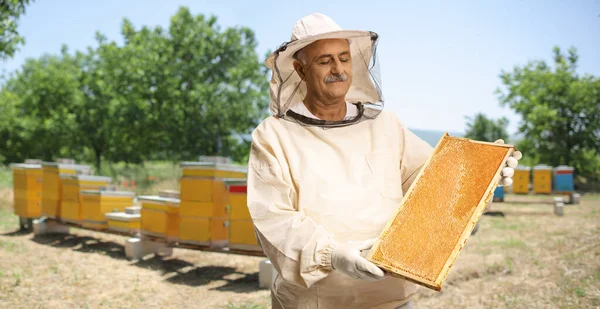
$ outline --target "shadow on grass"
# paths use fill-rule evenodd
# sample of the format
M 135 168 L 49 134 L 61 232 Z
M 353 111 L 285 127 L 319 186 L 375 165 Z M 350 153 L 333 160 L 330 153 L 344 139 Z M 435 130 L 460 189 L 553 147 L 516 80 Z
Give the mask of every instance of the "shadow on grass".
M 28 229 L 20 229 L 10 232 L 8 232 L 1 234 L 0 235 L 5 236 L 12 237 L 17 236 L 21 236 L 29 234 L 33 233 L 32 232 L 32 230 Z
M 165 257 L 158 255 L 150 255 L 142 259 L 133 261 L 128 265 L 138 267 L 149 270 L 156 271 L 167 278 L 165 280 L 170 283 L 195 287 L 206 285 L 214 281 L 227 281 L 225 285 L 212 289 L 214 290 L 235 292 L 238 293 L 249 293 L 259 290 L 258 281 L 258 273 L 250 274 L 239 272 L 234 267 L 216 266 L 208 266 L 196 267 L 193 263 L 174 257 Z M 43 235 L 37 235 L 31 239 L 38 244 L 49 246 L 56 248 L 71 249 L 77 252 L 99 254 L 106 255 L 119 260 L 126 260 L 125 250 L 123 245 L 110 241 L 104 241 L 94 237 L 69 234 L 47 234 Z M 226 277 L 234 275 L 236 279 L 229 279 Z M 224 259 L 230 255 L 224 255 Z

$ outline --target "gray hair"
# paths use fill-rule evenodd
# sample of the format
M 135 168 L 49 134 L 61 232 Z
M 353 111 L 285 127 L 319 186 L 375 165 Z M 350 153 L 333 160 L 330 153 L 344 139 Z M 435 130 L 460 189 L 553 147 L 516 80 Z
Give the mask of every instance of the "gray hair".
M 302 48 L 294 53 L 293 58 L 297 60 L 303 65 L 307 64 L 306 63 L 305 51 L 304 49 L 306 48 Z

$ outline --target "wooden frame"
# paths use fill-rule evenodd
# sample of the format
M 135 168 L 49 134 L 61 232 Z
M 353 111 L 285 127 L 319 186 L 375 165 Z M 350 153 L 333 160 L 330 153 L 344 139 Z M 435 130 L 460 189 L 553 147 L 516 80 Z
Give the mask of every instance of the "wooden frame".
M 434 154 L 439 151 L 443 140 L 449 138 L 460 140 L 467 140 L 469 142 L 508 148 L 506 155 L 497 169 L 495 174 L 470 218 L 465 228 L 437 277 L 435 281 L 432 281 L 380 262 L 373 259 L 374 254 L 381 243 L 381 239 L 387 232 L 394 222 L 399 213 L 403 208 L 404 204 L 415 188 L 424 172 L 429 165 L 434 155 L 430 156 L 419 172 L 413 183 L 406 193 L 403 197 L 399 207 L 389 221 L 388 221 L 379 238 L 370 251 L 366 258 L 374 264 L 390 273 L 391 276 L 399 277 L 434 290 L 440 291 L 445 280 L 451 268 L 465 244 L 473 229 L 480 218 L 486 207 L 493 197 L 493 192 L 500 179 L 500 173 L 505 166 L 507 160 L 512 154 L 514 150 L 514 146 L 509 144 L 498 144 L 487 142 L 476 141 L 464 138 L 454 137 L 450 137 L 448 133 L 445 133 L 440 140 L 434 150 Z

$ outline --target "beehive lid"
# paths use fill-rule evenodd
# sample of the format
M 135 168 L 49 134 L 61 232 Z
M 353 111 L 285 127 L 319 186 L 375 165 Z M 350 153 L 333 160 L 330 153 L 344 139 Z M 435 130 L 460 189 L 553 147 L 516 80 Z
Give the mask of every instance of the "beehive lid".
M 83 195 L 95 196 L 112 197 L 133 197 L 135 196 L 135 192 L 123 191 L 114 191 L 94 190 L 82 190 L 79 192 Z
M 531 169 L 531 167 L 522 165 L 518 165 L 515 169 L 515 170 L 519 170 L 530 171 Z
M 367 259 L 396 276 L 402 277 L 419 284 L 439 291 L 451 268 L 488 203 L 493 197 L 493 192 L 499 181 L 501 172 L 511 154 L 514 150 L 514 146 L 506 144 L 498 144 L 474 141 L 464 138 L 451 137 L 445 134 L 403 198 L 396 212 L 389 220 L 376 243 L 370 251 Z
M 130 214 L 122 212 L 112 212 L 108 213 L 105 213 L 105 215 L 106 219 L 110 220 L 121 221 L 131 221 L 138 220 L 142 217 L 141 216 L 140 214 Z
M 574 169 L 575 168 L 571 167 L 565 165 L 561 165 L 559 166 L 554 168 L 554 171 L 574 171 Z
M 225 179 L 224 182 L 226 186 L 228 192 L 233 193 L 247 193 L 247 180 L 245 179 L 233 179 L 229 178 L 231 179 Z
M 141 206 L 130 206 L 125 208 L 125 213 L 130 214 L 139 214 L 141 211 Z
M 180 197 L 180 192 L 175 190 L 160 190 L 158 196 L 161 197 L 170 198 L 174 198 L 179 199 Z
M 21 163 L 12 163 L 14 164 L 9 164 L 9 167 L 12 169 L 39 169 L 43 166 L 41 164 L 37 164 Z
M 67 164 L 52 162 L 42 162 L 42 166 L 52 167 L 60 169 L 74 170 L 79 171 L 89 171 L 91 170 L 91 166 L 87 165 L 73 164 Z
M 537 170 L 552 170 L 552 167 L 549 166 L 544 164 L 539 164 L 541 165 L 537 165 L 532 169 Z
M 223 179 L 223 182 L 227 185 L 247 185 L 247 179 L 241 178 L 226 178 L 228 179 Z
M 247 173 L 247 168 L 242 166 L 234 165 L 230 164 L 226 164 L 211 162 L 181 162 L 179 166 L 183 169 L 212 169 L 228 171 L 236 172 Z
M 171 206 L 175 206 L 179 207 L 180 199 L 171 198 L 167 198 L 158 196 L 139 196 L 137 201 L 144 202 L 142 201 L 152 202 L 170 205 Z
M 113 180 L 109 177 L 105 176 L 83 175 L 59 174 L 61 175 L 58 176 L 62 179 L 66 179 L 82 181 L 91 181 L 102 182 L 111 183 L 112 181 Z

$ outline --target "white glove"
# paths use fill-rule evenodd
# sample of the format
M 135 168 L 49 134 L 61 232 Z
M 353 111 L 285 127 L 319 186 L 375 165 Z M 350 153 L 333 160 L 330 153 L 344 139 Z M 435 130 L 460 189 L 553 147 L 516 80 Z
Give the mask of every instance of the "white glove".
M 332 260 L 332 265 L 334 269 L 340 271 L 352 278 L 369 281 L 375 281 L 385 278 L 385 273 L 379 267 L 365 259 L 361 254 L 366 255 L 377 239 L 371 239 L 361 242 L 349 242 L 346 244 L 337 244 L 333 251 L 331 256 Z
M 513 182 L 514 168 L 516 168 L 518 164 L 518 160 L 522 159 L 522 153 L 519 151 L 514 151 L 511 156 L 507 160 L 506 167 L 503 168 L 501 174 L 501 178 L 499 182 L 498 186 L 502 187 L 503 186 L 510 186 Z M 500 139 L 493 142 L 499 144 L 504 144 L 504 140 Z

